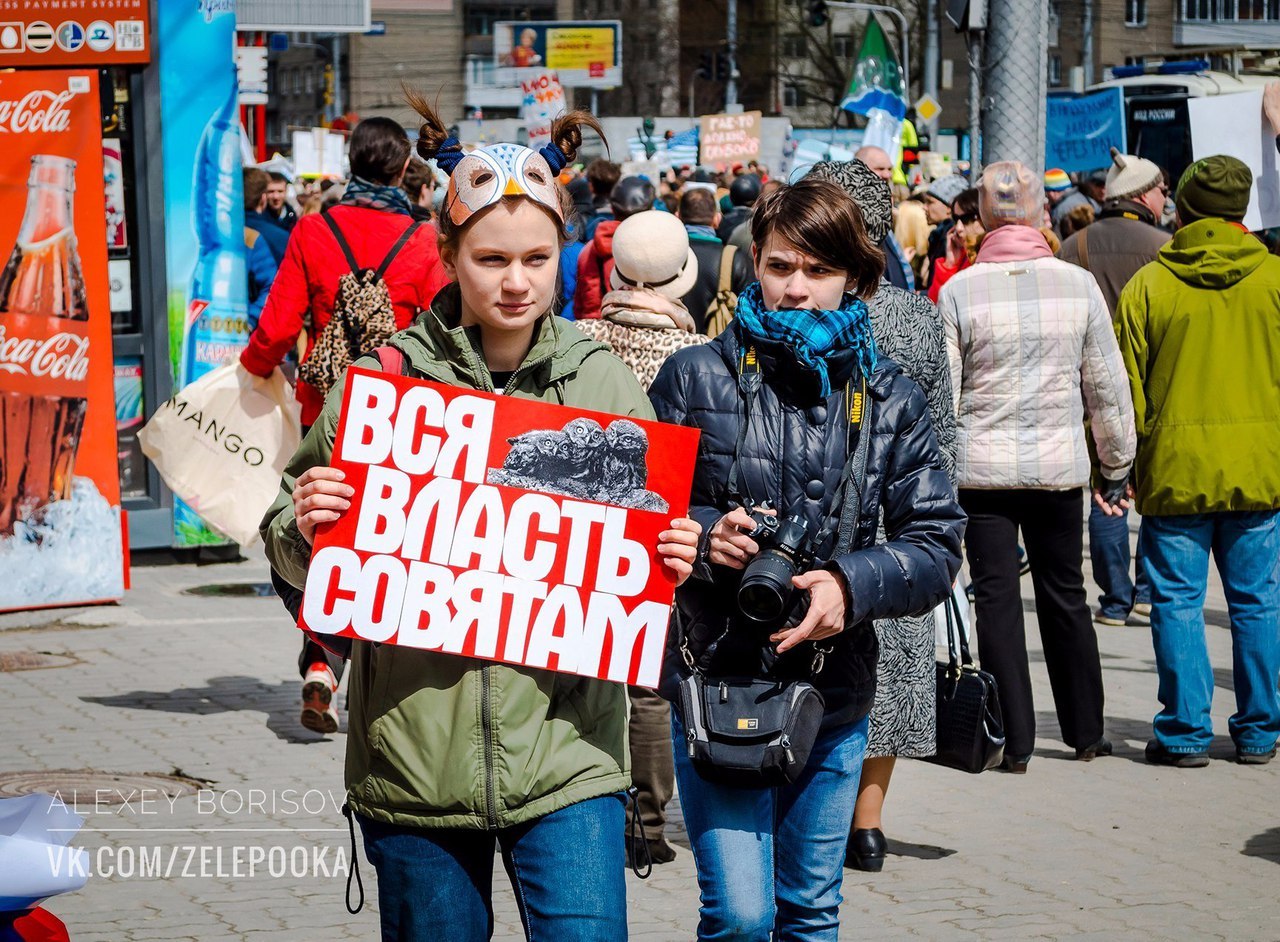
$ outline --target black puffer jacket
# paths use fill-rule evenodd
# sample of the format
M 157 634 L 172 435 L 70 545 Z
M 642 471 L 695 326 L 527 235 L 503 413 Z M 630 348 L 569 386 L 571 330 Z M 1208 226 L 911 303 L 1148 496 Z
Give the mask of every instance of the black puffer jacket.
M 870 412 L 863 431 L 870 434 L 866 481 L 851 551 L 827 564 L 842 574 L 847 591 L 846 629 L 832 640 L 834 650 L 814 682 L 826 701 L 828 727 L 854 722 L 868 713 L 873 702 L 878 651 L 872 620 L 924 613 L 946 598 L 961 561 L 960 546 L 966 519 L 947 477 L 922 391 L 891 360 L 883 359 L 868 384 Z M 734 323 L 715 341 L 678 352 L 666 361 L 649 393 L 659 420 L 702 430 L 690 511 L 704 529 L 694 574 L 677 593 L 679 616 L 693 656 L 710 675 L 758 675 L 766 634 L 749 628 L 737 613 L 735 595 L 741 572 L 708 562 L 710 529 L 731 508 L 727 485 L 744 404 L 738 386 L 739 332 Z M 833 393 L 823 401 L 818 377 L 780 344 L 756 344 L 765 383 L 756 398 L 739 465 L 745 495 L 806 517 L 810 534 L 837 525 L 840 507 L 831 507 L 847 457 L 848 426 L 843 387 L 856 368 L 852 353 L 836 354 L 827 361 Z M 781 656 L 774 667 L 774 676 L 808 678 L 814 646 L 807 642 Z M 673 695 L 677 678 L 687 672 L 672 630 L 665 663 L 663 694 Z M 882 506 L 889 543 L 874 545 L 878 510 Z

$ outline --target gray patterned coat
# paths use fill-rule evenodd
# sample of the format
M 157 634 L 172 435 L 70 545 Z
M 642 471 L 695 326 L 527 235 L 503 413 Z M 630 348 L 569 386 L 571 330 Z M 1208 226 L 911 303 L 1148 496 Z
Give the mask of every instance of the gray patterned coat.
M 874 623 L 881 647 L 877 671 L 877 693 L 871 717 L 868 757 L 922 757 L 934 754 L 936 737 L 935 693 L 934 618 L 930 615 L 878 621 Z M 954 485 L 955 477 L 956 428 L 944 330 L 939 310 L 924 296 L 904 291 L 884 281 L 869 304 L 873 333 L 880 353 L 895 360 L 925 393 L 946 470 Z

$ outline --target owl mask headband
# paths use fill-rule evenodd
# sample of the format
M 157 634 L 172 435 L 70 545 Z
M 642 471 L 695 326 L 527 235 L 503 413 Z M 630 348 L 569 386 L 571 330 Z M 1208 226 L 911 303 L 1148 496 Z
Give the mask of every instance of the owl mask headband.
M 569 161 L 555 144 L 549 144 L 537 151 L 517 144 L 497 143 L 463 154 L 458 140 L 449 137 L 442 145 L 436 159 L 438 164 L 450 177 L 445 200 L 445 209 L 454 225 L 462 226 L 478 212 L 497 203 L 505 196 L 523 196 L 550 210 L 562 224 L 565 220 L 555 178 Z

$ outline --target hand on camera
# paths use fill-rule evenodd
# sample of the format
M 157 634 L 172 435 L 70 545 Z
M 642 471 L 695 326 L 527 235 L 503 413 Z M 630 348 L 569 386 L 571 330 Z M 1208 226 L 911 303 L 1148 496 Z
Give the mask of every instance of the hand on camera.
M 696 520 L 680 518 L 671 521 L 671 528 L 659 534 L 658 552 L 666 566 L 676 573 L 676 586 L 683 585 L 692 573 L 692 566 L 696 559 L 698 543 L 702 532 L 702 527 Z
M 323 466 L 309 468 L 297 479 L 292 493 L 295 517 L 299 531 L 308 544 L 313 544 L 316 529 L 319 524 L 335 521 L 352 505 L 350 499 L 355 493 L 354 488 L 342 482 L 345 476 L 343 472 L 335 468 Z
M 759 552 L 759 545 L 748 535 L 756 528 L 756 523 L 745 509 L 738 508 L 720 518 L 713 526 L 710 533 L 710 547 L 708 558 L 711 563 L 739 570 L 744 569 L 749 560 Z
M 801 622 L 794 627 L 781 630 L 770 636 L 769 640 L 777 645 L 776 652 L 781 654 L 805 641 L 820 641 L 840 633 L 845 627 L 846 602 L 844 584 L 841 576 L 829 570 L 814 570 L 794 576 L 791 583 L 798 589 L 809 591 L 808 610 Z

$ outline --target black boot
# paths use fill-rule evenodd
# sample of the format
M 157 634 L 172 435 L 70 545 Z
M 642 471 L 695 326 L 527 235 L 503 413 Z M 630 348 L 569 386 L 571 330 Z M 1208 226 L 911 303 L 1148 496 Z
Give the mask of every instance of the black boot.
M 846 856 L 846 865 L 863 872 L 880 872 L 883 867 L 886 850 L 886 840 L 880 827 L 870 829 L 854 829 L 851 833 Z

